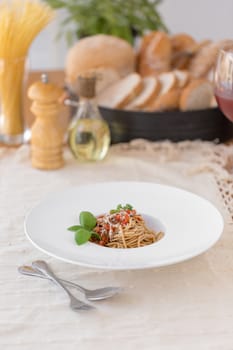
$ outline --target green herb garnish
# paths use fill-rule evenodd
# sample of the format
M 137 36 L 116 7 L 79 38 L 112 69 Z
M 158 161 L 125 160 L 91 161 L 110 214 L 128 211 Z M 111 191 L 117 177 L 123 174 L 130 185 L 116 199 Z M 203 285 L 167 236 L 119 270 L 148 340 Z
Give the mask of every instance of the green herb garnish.
M 81 227 L 82 229 L 82 226 L 78 225 L 73 225 L 75 226 L 70 226 L 67 230 L 74 232 L 78 231 Z
M 85 243 L 91 238 L 92 232 L 88 230 L 85 229 L 85 228 L 81 228 L 75 232 L 75 240 L 78 245 L 81 245 Z
M 124 206 L 121 205 L 123 204 L 118 204 L 116 208 L 117 209 L 112 209 L 110 210 L 110 214 L 114 214 L 120 212 L 120 210 L 133 210 L 133 206 L 131 204 L 127 204 Z
M 92 213 L 85 211 L 84 211 L 80 213 L 79 217 L 80 225 L 77 225 L 71 226 L 67 229 L 75 233 L 75 240 L 78 245 L 81 245 L 87 242 L 92 236 L 100 240 L 100 236 L 95 232 L 92 231 L 93 229 L 96 225 L 97 221 L 95 217 Z
M 97 220 L 96 220 L 95 216 L 91 213 L 87 211 L 82 211 L 79 216 L 80 225 L 84 227 L 85 229 L 92 230 L 96 225 Z
M 91 239 L 89 238 L 94 238 L 100 240 L 101 238 L 99 234 L 93 231 L 93 230 L 96 225 L 97 221 L 95 216 L 91 213 L 87 211 L 82 211 L 79 216 L 79 219 L 80 225 L 75 225 L 68 227 L 68 230 L 75 233 L 75 240 L 77 244 L 77 245 L 81 245 L 85 243 Z M 110 210 L 110 214 L 112 214 L 120 212 L 120 210 L 133 210 L 133 206 L 127 203 L 124 207 L 120 204 L 118 204 L 116 208 L 117 209 L 114 209 Z

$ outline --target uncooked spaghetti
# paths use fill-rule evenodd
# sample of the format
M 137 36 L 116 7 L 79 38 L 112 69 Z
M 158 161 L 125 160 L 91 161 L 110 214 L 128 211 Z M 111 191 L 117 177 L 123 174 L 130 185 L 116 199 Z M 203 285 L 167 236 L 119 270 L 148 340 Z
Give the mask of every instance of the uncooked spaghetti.
M 114 248 L 133 248 L 142 247 L 154 243 L 158 241 L 164 236 L 164 232 L 156 232 L 149 228 L 147 226 L 142 216 L 136 212 L 131 205 L 127 204 L 127 205 L 123 207 L 119 205 L 116 210 L 109 211 L 110 213 L 98 216 L 96 226 L 93 230 L 99 236 L 98 240 L 95 235 L 92 239 L 92 241 L 103 246 Z
M 30 45 L 39 32 L 48 24 L 53 17 L 54 13 L 51 8 L 47 5 L 35 0 L 3 0 L 0 4 L 0 90 L 2 123 L 2 131 L 8 135 L 16 135 L 22 133 L 22 89 L 24 73 L 25 60 L 27 56 Z

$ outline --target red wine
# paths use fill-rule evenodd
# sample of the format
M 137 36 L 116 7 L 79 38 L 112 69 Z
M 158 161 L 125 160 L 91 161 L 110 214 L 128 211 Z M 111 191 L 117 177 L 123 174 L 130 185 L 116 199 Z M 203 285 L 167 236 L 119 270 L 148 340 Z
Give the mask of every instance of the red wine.
M 216 99 L 219 107 L 225 116 L 233 122 L 233 90 L 231 94 L 225 94 L 222 92 L 220 92 L 216 91 L 215 94 Z

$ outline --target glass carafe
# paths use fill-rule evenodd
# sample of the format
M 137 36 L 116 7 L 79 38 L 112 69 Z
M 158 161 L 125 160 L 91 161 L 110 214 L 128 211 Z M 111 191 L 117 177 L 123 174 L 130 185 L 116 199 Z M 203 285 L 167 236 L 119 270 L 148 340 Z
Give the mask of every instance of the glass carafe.
M 73 154 L 76 159 L 82 161 L 95 161 L 102 160 L 106 155 L 108 151 L 110 143 L 110 133 L 108 125 L 104 120 L 101 115 L 95 100 L 95 77 L 79 77 L 78 81 L 79 91 L 79 101 L 77 104 L 77 111 L 69 127 L 68 134 L 68 143 Z

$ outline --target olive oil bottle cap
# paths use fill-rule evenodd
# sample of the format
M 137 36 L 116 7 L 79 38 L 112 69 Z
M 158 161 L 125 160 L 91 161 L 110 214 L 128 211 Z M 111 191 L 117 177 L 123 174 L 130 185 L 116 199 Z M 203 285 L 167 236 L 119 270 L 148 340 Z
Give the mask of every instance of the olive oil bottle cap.
M 80 97 L 90 98 L 94 98 L 95 96 L 96 78 L 96 76 L 95 75 L 91 75 L 89 76 L 79 76 L 78 79 L 78 93 Z

